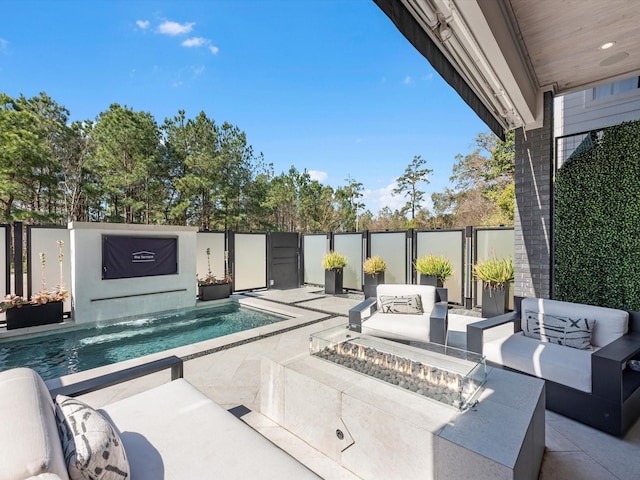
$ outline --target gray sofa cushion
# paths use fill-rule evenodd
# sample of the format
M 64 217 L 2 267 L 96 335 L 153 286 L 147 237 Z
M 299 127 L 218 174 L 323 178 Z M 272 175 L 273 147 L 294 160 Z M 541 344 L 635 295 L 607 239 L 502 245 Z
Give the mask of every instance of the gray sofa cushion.
M 25 368 L 19 368 L 0 372 L 0 480 L 13 480 L 34 477 L 47 473 L 55 474 L 62 480 L 68 480 L 68 474 L 65 466 L 54 414 L 54 404 L 42 379 L 35 371 Z
M 484 343 L 483 351 L 488 361 L 503 365 L 517 370 L 589 393 L 592 391 L 591 374 L 591 360 L 592 350 L 582 350 L 533 339 L 525 336 L 522 332 Z
M 546 299 L 532 298 L 526 298 L 522 300 L 521 309 L 521 321 L 522 330 L 526 329 L 526 318 L 525 311 L 529 311 L 574 319 L 582 318 L 595 320 L 596 322 L 593 328 L 591 339 L 591 344 L 596 347 L 602 347 L 626 334 L 628 330 L 628 312 L 622 310 Z

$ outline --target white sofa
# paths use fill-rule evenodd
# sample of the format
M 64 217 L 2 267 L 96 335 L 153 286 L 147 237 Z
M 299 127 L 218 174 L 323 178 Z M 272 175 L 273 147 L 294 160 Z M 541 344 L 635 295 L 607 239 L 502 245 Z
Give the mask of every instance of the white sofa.
M 445 344 L 447 335 L 448 323 L 448 307 L 446 299 L 446 289 L 439 289 L 433 286 L 405 284 L 379 284 L 377 288 L 376 297 L 369 298 L 349 311 L 349 328 L 360 333 L 398 340 L 408 341 L 429 342 Z M 418 296 L 420 307 L 419 313 L 410 313 L 415 311 L 415 303 L 407 299 Z M 400 299 L 399 307 L 394 308 L 392 299 Z M 384 307 L 387 300 L 391 300 L 392 304 L 391 308 Z M 407 308 L 403 308 L 405 304 L 410 304 Z M 404 313 L 391 313 L 395 311 Z
M 546 380 L 547 398 L 547 408 L 613 434 L 622 435 L 640 414 L 640 382 L 636 385 L 629 384 L 626 388 L 638 391 L 625 399 L 624 387 L 626 362 L 640 353 L 640 325 L 635 316 L 631 321 L 629 311 L 539 298 L 523 298 L 516 307 L 516 311 L 471 324 L 467 328 L 467 349 L 484 354 L 489 363 L 514 370 Z M 508 323 L 513 323 L 513 334 L 488 341 L 484 341 L 484 333 L 490 329 Z M 593 323 L 590 339 L 582 327 L 577 332 L 574 326 L 577 320 L 584 326 L 588 321 Z M 586 342 L 585 348 L 575 348 L 569 345 L 578 337 Z M 531 338 L 537 331 L 541 327 L 542 339 Z M 628 380 L 635 381 L 632 374 Z
M 233 479 L 281 479 L 320 478 L 236 417 L 212 401 L 185 380 L 180 378 L 152 389 L 106 406 L 98 411 L 114 426 L 124 446 L 130 469 L 128 478 L 135 480 L 183 479 L 187 480 L 216 478 Z M 19 368 L 0 372 L 0 480 L 65 480 L 69 477 L 55 418 L 55 407 L 49 391 L 40 376 L 31 369 Z M 108 476 L 104 478 L 122 478 L 115 476 Z

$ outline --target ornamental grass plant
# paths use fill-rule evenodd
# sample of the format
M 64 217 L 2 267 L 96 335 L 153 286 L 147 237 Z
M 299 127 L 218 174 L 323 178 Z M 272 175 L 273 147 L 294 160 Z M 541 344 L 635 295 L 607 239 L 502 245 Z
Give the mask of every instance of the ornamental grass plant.
M 443 256 L 430 255 L 426 255 L 416 259 L 414 266 L 417 272 L 423 275 L 429 275 L 436 276 L 440 282 L 445 282 L 453 273 L 453 268 L 450 260 Z
M 322 260 L 322 265 L 325 270 L 340 270 L 346 267 L 347 263 L 347 258 L 343 255 L 335 251 L 331 251 L 325 255 Z
M 374 276 L 379 273 L 387 271 L 387 267 L 382 257 L 378 256 L 374 256 L 366 259 L 363 265 L 363 269 L 364 273 L 369 275 Z
M 476 263 L 473 268 L 473 275 L 479 280 L 483 281 L 484 288 L 490 289 L 494 290 L 500 288 L 514 280 L 514 266 L 512 258 L 497 258 L 495 257 Z

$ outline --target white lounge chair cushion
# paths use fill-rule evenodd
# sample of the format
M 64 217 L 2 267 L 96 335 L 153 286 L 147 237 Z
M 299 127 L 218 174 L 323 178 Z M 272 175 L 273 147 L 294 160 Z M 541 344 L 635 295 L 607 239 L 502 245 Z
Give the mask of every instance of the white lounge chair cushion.
M 102 410 L 119 431 L 128 456 L 133 480 L 182 479 L 186 480 L 215 478 L 234 479 L 299 479 L 319 477 L 226 410 L 212 401 L 185 380 L 179 379 L 106 406 Z
M 591 378 L 591 355 L 598 348 L 583 350 L 541 341 L 527 337 L 521 332 L 509 336 L 487 342 L 484 345 L 483 352 L 489 361 L 499 364 L 539 377 L 589 393 L 592 389 Z
M 427 314 L 419 315 L 395 314 L 389 313 L 376 313 L 362 323 L 362 333 L 375 336 L 403 340 L 416 340 L 428 342 L 430 337 L 430 315 Z
M 580 318 L 596 320 L 591 337 L 591 344 L 596 347 L 602 347 L 626 334 L 628 330 L 628 312 L 615 309 L 546 299 L 530 298 L 522 299 L 521 312 L 522 331 L 526 329 L 526 311 L 536 312 L 569 318 L 575 320 Z
M 35 371 L 25 368 L 17 368 L 0 372 L 0 412 L 0 480 L 26 479 L 30 477 L 45 478 L 42 474 L 51 473 L 63 480 L 69 480 L 56 425 L 53 402 L 42 379 Z
M 127 457 L 124 447 L 117 433 L 108 421 L 98 412 L 90 406 L 75 398 L 58 395 L 56 399 L 56 413 L 63 452 L 69 475 L 72 480 L 122 480 L 130 478 Z
M 44 473 L 36 476 L 29 477 L 29 478 L 25 480 L 61 480 L 59 476 L 55 474 L 51 473 Z

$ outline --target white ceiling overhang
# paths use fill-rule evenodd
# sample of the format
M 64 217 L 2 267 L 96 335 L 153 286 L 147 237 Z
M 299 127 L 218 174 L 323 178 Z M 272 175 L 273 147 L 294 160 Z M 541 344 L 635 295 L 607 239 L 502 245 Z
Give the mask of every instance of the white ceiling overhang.
M 439 73 L 498 135 L 503 136 L 501 131 L 519 127 L 536 128 L 542 124 L 542 99 L 544 92 L 563 93 L 593 86 L 640 73 L 640 8 L 637 2 L 625 0 L 564 0 L 374 0 L 401 32 L 429 61 Z M 600 45 L 611 41 L 616 47 L 606 51 Z

